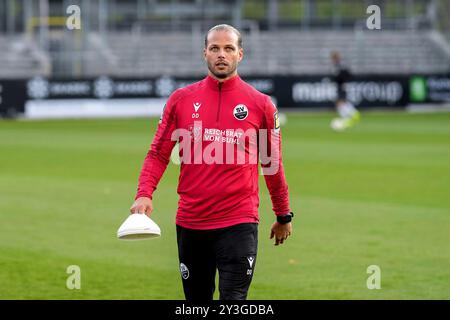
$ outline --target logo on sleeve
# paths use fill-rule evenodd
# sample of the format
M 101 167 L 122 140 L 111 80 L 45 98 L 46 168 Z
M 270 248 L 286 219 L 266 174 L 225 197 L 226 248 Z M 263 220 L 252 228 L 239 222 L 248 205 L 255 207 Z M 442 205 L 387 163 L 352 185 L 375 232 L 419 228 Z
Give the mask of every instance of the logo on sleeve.
M 273 116 L 274 118 L 274 129 L 276 130 L 280 129 L 280 124 L 279 115 L 277 111 L 276 111 Z
M 243 104 L 239 104 L 234 108 L 233 113 L 234 117 L 239 120 L 243 120 L 247 118 L 248 114 L 248 107 Z
M 274 115 L 273 113 L 273 127 L 276 129 L 280 129 L 280 117 L 278 115 L 278 111 L 275 111 Z

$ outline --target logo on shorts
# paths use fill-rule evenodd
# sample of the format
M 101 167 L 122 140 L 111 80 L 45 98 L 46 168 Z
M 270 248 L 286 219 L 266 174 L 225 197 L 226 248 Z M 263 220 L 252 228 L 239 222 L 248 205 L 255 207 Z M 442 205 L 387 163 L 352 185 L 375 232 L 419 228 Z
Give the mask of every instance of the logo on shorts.
M 234 108 L 233 113 L 234 117 L 239 120 L 245 120 L 248 115 L 248 107 L 243 104 L 239 104 Z
M 254 260 L 254 257 L 247 257 L 248 263 L 249 261 L 250 268 L 252 268 Z
M 182 278 L 186 280 L 187 278 L 188 280 L 189 275 L 189 271 L 185 264 L 181 263 L 180 264 L 180 271 Z
M 251 268 L 247 269 L 247 275 L 252 275 L 253 270 L 252 269 L 255 258 L 253 256 L 249 256 L 248 258 L 247 256 L 248 263 L 249 261 L 249 267 Z

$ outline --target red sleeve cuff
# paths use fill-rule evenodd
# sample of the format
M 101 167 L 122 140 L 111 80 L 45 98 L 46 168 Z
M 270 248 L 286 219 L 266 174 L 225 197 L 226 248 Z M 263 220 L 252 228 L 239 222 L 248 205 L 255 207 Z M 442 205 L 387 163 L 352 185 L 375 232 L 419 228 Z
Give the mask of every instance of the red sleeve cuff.
M 141 193 L 143 194 L 138 194 L 135 196 L 135 200 L 139 199 L 137 198 L 146 197 L 152 199 L 152 195 Z
M 275 213 L 276 216 L 281 216 L 285 215 L 290 214 L 291 211 L 287 211 L 289 212 L 279 213 Z

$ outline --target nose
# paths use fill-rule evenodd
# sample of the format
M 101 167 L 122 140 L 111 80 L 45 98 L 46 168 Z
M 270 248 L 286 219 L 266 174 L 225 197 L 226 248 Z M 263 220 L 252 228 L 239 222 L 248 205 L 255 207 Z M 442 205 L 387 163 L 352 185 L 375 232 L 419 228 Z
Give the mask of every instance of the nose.
M 220 58 L 224 58 L 225 56 L 225 50 L 224 49 L 220 49 L 219 52 L 218 57 Z

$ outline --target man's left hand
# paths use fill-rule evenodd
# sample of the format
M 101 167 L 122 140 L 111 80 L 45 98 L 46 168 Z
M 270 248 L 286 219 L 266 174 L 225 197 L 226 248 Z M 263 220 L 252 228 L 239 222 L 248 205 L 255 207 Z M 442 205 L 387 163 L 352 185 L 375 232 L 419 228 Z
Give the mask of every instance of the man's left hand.
M 291 222 L 284 224 L 280 224 L 279 222 L 275 222 L 272 226 L 271 229 L 271 233 L 270 238 L 271 240 L 274 236 L 275 238 L 275 245 L 283 244 L 284 241 L 291 235 L 292 229 L 292 224 Z

